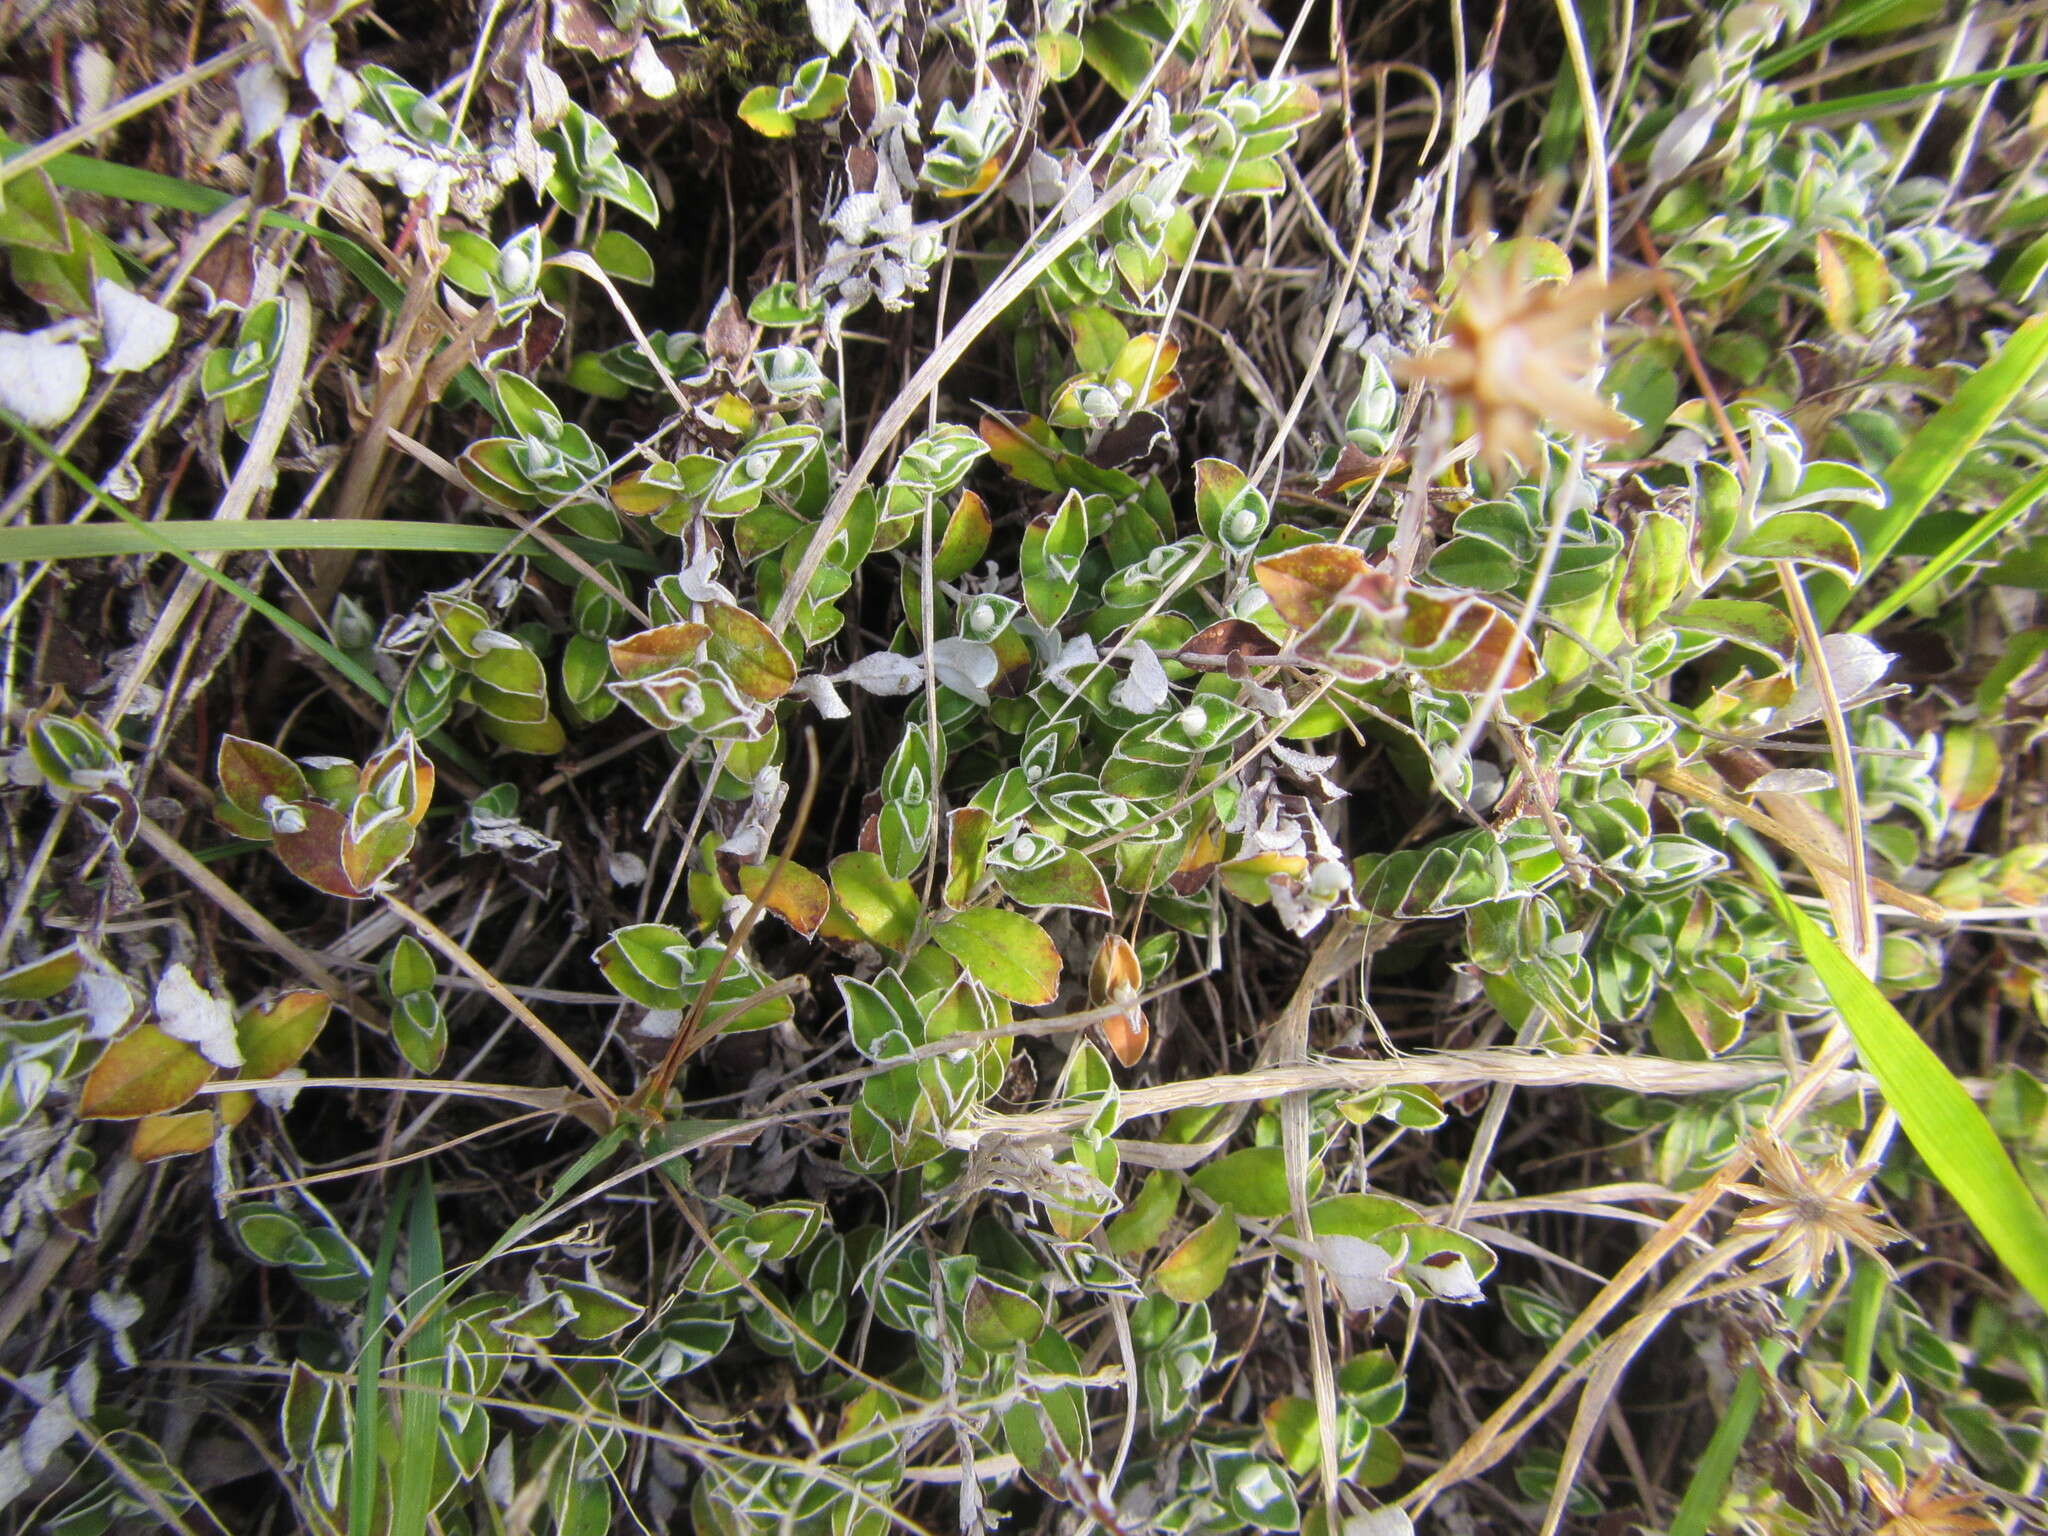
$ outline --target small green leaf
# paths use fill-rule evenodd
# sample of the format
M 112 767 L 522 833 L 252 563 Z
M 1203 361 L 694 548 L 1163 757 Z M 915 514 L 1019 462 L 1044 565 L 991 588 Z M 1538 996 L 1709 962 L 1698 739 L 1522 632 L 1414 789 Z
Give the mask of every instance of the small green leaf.
M 655 280 L 656 270 L 652 256 L 638 241 L 618 230 L 605 230 L 592 245 L 591 256 L 608 275 L 619 281 L 641 285 L 651 284 Z
M 1165 1170 L 1153 1170 L 1128 1205 L 1108 1226 L 1106 1236 L 1111 1252 L 1123 1257 L 1143 1252 L 1157 1244 L 1180 1207 L 1180 1186 L 1175 1174 Z
M 1880 253 L 1863 238 L 1843 230 L 1824 229 L 1815 236 L 1815 265 L 1825 314 L 1836 333 L 1852 337 L 1865 336 L 1870 321 L 1882 314 L 1897 294 L 1897 286 Z
M 428 1075 L 438 1070 L 447 1048 L 447 1025 L 439 1003 L 431 989 L 401 995 L 394 1006 L 391 1018 L 393 1039 L 408 1062 L 419 1072 Z
M 1703 599 L 1694 601 L 1670 620 L 1679 629 L 1698 631 L 1750 647 L 1783 664 L 1789 663 L 1797 644 L 1791 619 L 1767 603 L 1737 599 Z
M 387 995 L 394 999 L 429 990 L 436 984 L 437 976 L 431 956 L 417 938 L 407 934 L 399 938 L 387 960 L 384 979 Z
M 1040 1336 L 1047 1322 L 1039 1304 L 1027 1294 L 978 1275 L 971 1282 L 963 1310 L 966 1334 L 973 1343 L 986 1350 L 1006 1350 L 1017 1344 L 1028 1344 Z
M 1764 519 L 1735 545 L 1735 553 L 1749 558 L 1784 559 L 1829 568 L 1853 579 L 1860 566 L 1860 555 L 1853 537 L 1840 521 L 1823 513 L 1808 511 L 1787 511 Z
M 1212 1160 L 1190 1177 L 1194 1186 L 1212 1199 L 1253 1218 L 1276 1219 L 1286 1215 L 1291 1209 L 1283 1151 L 1277 1147 L 1252 1147 Z
M 83 957 L 78 947 L 74 944 L 0 974 L 0 1001 L 11 1002 L 42 1001 L 54 996 L 73 984 L 83 968 Z
M 300 989 L 283 994 L 267 1008 L 251 1008 L 236 1021 L 237 1042 L 245 1060 L 241 1075 L 250 1080 L 273 1078 L 298 1063 L 318 1035 L 331 1012 L 332 1000 L 323 993 Z
M 911 882 L 889 876 L 878 854 L 854 851 L 835 859 L 828 870 L 833 894 L 861 935 L 879 946 L 902 954 L 915 935 L 923 907 Z
M 737 112 L 741 120 L 756 131 L 769 138 L 787 138 L 795 133 L 795 119 L 778 105 L 781 92 L 775 87 L 763 84 L 752 88 L 741 101 Z

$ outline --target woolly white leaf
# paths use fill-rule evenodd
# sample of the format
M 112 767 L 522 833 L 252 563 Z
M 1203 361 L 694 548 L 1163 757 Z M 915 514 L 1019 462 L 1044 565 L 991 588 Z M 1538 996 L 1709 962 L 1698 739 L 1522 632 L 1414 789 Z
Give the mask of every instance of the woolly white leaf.
M 471 837 L 478 848 L 495 851 L 518 863 L 535 863 L 560 849 L 560 841 L 526 825 L 516 817 L 497 816 L 472 810 L 469 826 Z
M 511 1505 L 515 1496 L 516 1482 L 510 1436 L 499 1438 L 488 1457 L 484 1471 L 484 1484 L 487 1497 L 496 1508 L 504 1509 Z
M 613 852 L 607 859 L 607 871 L 613 883 L 622 887 L 636 886 L 644 882 L 648 873 L 646 864 L 640 856 L 629 852 Z
M 682 1020 L 682 1011 L 677 1009 L 649 1009 L 634 1028 L 634 1034 L 653 1039 L 668 1039 L 676 1034 Z
M 1349 1311 L 1380 1311 L 1391 1305 L 1399 1293 L 1399 1287 L 1387 1276 L 1395 1262 L 1394 1256 L 1376 1244 L 1349 1234 L 1329 1234 L 1316 1237 L 1313 1247 Z
M 25 1465 L 22 1444 L 17 1440 L 0 1445 L 0 1510 L 29 1490 L 33 1482 L 33 1475 Z
M 982 706 L 989 702 L 985 688 L 998 676 L 999 664 L 994 648 L 986 643 L 951 637 L 936 642 L 932 648 L 933 672 L 938 683 Z
M 1782 768 L 1766 772 L 1748 786 L 1748 793 L 1804 793 L 1830 789 L 1834 783 L 1834 775 L 1823 770 L 1808 768 Z
M 81 123 L 94 117 L 107 107 L 112 99 L 115 76 L 112 61 L 103 50 L 95 46 L 87 45 L 79 49 L 73 59 L 73 80 L 74 86 L 73 121 Z
M 144 1308 L 140 1298 L 129 1292 L 103 1288 L 90 1298 L 89 1307 L 92 1316 L 110 1330 L 125 1330 L 141 1319 Z
M 66 1380 L 64 1390 L 66 1400 L 74 1416 L 81 1419 L 90 1418 L 95 1408 L 100 1377 L 96 1354 L 88 1352 Z
M 874 652 L 860 658 L 832 677 L 831 681 L 851 683 L 866 692 L 886 697 L 904 696 L 914 691 L 923 683 L 924 670 L 921 658 L 905 656 L 891 652 Z
M 830 681 L 821 674 L 807 674 L 794 679 L 790 692 L 810 702 L 822 719 L 832 720 L 848 718 L 850 711 Z
M 280 73 L 268 61 L 258 61 L 247 66 L 236 75 L 235 84 L 247 144 L 253 147 L 270 138 L 285 122 L 289 108 L 288 94 Z
M 560 75 L 542 61 L 540 49 L 528 54 L 524 67 L 524 81 L 531 106 L 532 125 L 536 132 L 545 132 L 557 126 L 564 117 L 571 102 L 566 86 Z
M 721 561 L 720 553 L 716 545 L 707 542 L 678 574 L 678 584 L 686 597 L 697 603 L 707 603 L 715 601 L 734 602 L 734 594 L 717 579 Z
M 1116 706 L 1139 714 L 1152 714 L 1165 707 L 1171 698 L 1170 683 L 1156 654 L 1146 642 L 1139 640 L 1131 648 L 1131 663 L 1127 677 L 1111 689 L 1110 700 Z
M 1414 1525 L 1411 1517 L 1397 1505 L 1388 1505 L 1375 1510 L 1346 1517 L 1341 1528 L 1343 1536 L 1414 1536 Z
M 95 285 L 103 345 L 100 368 L 109 373 L 137 371 L 151 366 L 163 356 L 177 336 L 177 319 L 171 311 L 103 277 Z
M 28 335 L 0 331 L 0 406 L 35 428 L 50 428 L 64 423 L 76 412 L 89 382 L 90 364 L 83 347 L 68 337 L 68 327 L 51 327 Z
M 1416 1284 L 1440 1301 L 1469 1305 L 1484 1298 L 1469 1261 L 1461 1254 L 1446 1252 L 1431 1256 L 1429 1260 L 1410 1263 L 1404 1271 Z
M 94 1039 L 109 1039 L 133 1018 L 135 998 L 125 981 L 109 972 L 94 968 L 85 970 L 79 977 L 77 984 L 88 1019 L 88 1035 Z
M 853 0 L 808 0 L 808 14 L 813 35 L 827 56 L 835 56 L 844 46 L 853 31 L 857 14 Z
M 1648 179 L 1650 186 L 1660 185 L 1675 178 L 1691 166 L 1707 148 L 1720 110 L 1718 101 L 1710 95 L 1704 99 L 1682 108 L 1674 115 L 1655 141 L 1649 161 Z
M 1464 106 L 1458 126 L 1456 144 L 1461 148 L 1473 142 L 1479 135 L 1491 111 L 1493 100 L 1493 86 L 1490 69 L 1479 69 L 1467 78 Z
M 281 1070 L 274 1085 L 257 1089 L 256 1094 L 260 1102 L 277 1114 L 284 1114 L 292 1108 L 302 1089 L 295 1085 L 307 1076 L 304 1069 L 296 1066 Z
M 644 94 L 655 100 L 664 100 L 674 95 L 678 88 L 677 78 L 660 57 L 651 40 L 644 35 L 635 47 L 628 64 L 629 73 Z
M 242 1063 L 242 1048 L 235 1038 L 235 1011 L 200 985 L 183 965 L 172 965 L 156 982 L 156 1022 L 165 1034 L 192 1046 L 217 1067 L 239 1067 Z
M 1820 643 L 1837 699 L 1845 709 L 1867 696 L 1877 687 L 1896 658 L 1866 636 L 1842 633 L 1826 635 Z M 1817 719 L 1822 710 L 1822 699 L 1810 665 L 1778 721 L 1785 727 Z
M 39 1409 L 30 1422 L 22 1438 L 22 1462 L 30 1474 L 39 1474 L 46 1468 L 53 1454 L 70 1438 L 76 1427 L 76 1421 L 67 1403 L 61 1398 L 56 1398 Z
M 143 1316 L 143 1304 L 133 1293 L 121 1290 L 107 1289 L 95 1293 L 88 1304 L 90 1312 L 108 1331 L 114 1355 L 121 1364 L 132 1368 L 136 1363 L 136 1355 L 127 1331 Z
M 1093 640 L 1089 636 L 1082 634 L 1071 637 L 1047 660 L 1043 670 L 1044 676 L 1052 681 L 1065 692 L 1072 693 L 1076 685 L 1067 679 L 1066 674 L 1081 667 L 1092 666 L 1100 657 Z M 1057 641 L 1058 636 L 1054 635 L 1050 639 Z

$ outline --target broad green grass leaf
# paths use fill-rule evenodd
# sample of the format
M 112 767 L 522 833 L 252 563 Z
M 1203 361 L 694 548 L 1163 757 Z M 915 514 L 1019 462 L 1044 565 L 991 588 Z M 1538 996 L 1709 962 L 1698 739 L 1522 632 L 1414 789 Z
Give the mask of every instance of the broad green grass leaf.
M 2048 471 L 2029 479 L 1996 507 L 1978 516 L 1967 529 L 1876 603 L 1850 627 L 1853 633 L 1868 633 L 1925 590 L 1974 555 L 2006 529 L 2014 525 L 2048 497 Z
M 1021 914 L 987 907 L 955 913 L 933 929 L 933 940 L 992 992 L 1015 1003 L 1038 1006 L 1052 1002 L 1057 995 L 1062 962 L 1054 944 L 1038 923 Z
M 2012 333 L 1998 352 L 1959 386 L 1954 396 L 1916 431 L 1884 474 L 1891 500 L 1882 508 L 1852 508 L 1844 514 L 1863 550 L 1863 566 L 1858 585 L 1865 584 L 1881 569 L 1903 535 L 1932 504 L 1985 434 L 2007 415 L 2013 403 L 2048 362 L 2048 316 L 2035 316 Z M 1818 621 L 1825 627 L 1840 614 L 1853 589 L 1839 578 L 1821 573 L 1808 586 Z
M 406 1289 L 410 1319 L 405 1349 L 404 1379 L 407 1388 L 400 1403 L 401 1428 L 391 1531 L 397 1536 L 425 1536 L 432 1505 L 432 1487 L 439 1451 L 440 1397 L 446 1383 L 446 1312 L 432 1304 L 432 1294 L 442 1277 L 442 1241 L 431 1175 L 423 1169 L 413 1184 L 408 1221 Z
M 98 522 L 0 528 L 0 564 L 117 557 L 164 552 L 167 544 L 187 553 L 256 550 L 384 550 L 401 552 L 495 555 L 526 541 L 520 530 L 420 521 L 348 519 L 253 520 L 226 522 L 195 520 L 157 520 L 142 528 Z M 662 569 L 652 555 L 629 547 L 563 535 L 560 542 L 591 561 L 606 560 L 644 570 Z M 545 551 L 534 545 L 517 551 L 545 559 Z
M 1861 0 L 1861 3 L 1844 6 L 1824 23 L 1811 28 L 1796 40 L 1758 60 L 1751 72 L 1758 79 L 1769 79 L 1800 60 L 1817 53 L 1837 38 L 1875 33 L 1926 19 L 1930 14 L 1927 0 Z
M 399 1221 L 396 1210 L 387 1212 L 367 1294 L 356 1373 L 349 1453 L 348 1536 L 371 1536 L 375 1523 L 383 1409 L 380 1387 L 386 1344 L 385 1327 L 388 1315 L 391 1277 L 397 1248 Z
M 1860 1054 L 1919 1155 L 1968 1216 L 1980 1235 L 2039 1304 L 2048 1306 L 2048 1216 L 2028 1189 L 1987 1120 L 1952 1072 L 1826 932 L 1768 881 L 1764 887 L 1853 1035 Z
M 1782 1340 L 1766 1340 L 1759 1349 L 1761 1364 L 1752 1364 L 1739 1379 L 1709 1443 L 1696 1462 L 1684 1496 L 1669 1529 L 1669 1536 L 1705 1536 L 1720 1508 L 1725 1490 L 1761 1405 L 1766 1376 L 1773 1373 L 1787 1346 Z
M 1896 107 L 1908 108 L 1931 98 L 2005 80 L 2032 78 L 2048 72 L 2048 62 L 2037 62 L 1976 71 L 1895 88 L 1839 97 L 1827 97 L 1811 103 L 1758 114 L 1747 120 L 1750 131 L 1774 129 L 1827 119 L 1850 121 Z

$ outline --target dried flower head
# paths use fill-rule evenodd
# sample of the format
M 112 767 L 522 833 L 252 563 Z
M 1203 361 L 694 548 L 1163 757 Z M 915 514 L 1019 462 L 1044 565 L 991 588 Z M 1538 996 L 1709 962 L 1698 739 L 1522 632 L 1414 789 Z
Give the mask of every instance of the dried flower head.
M 1789 1277 L 1794 1295 L 1821 1279 L 1831 1259 L 1845 1258 L 1849 1244 L 1882 1263 L 1879 1249 L 1905 1235 L 1880 1219 L 1860 1197 L 1877 1170 L 1874 1166 L 1852 1168 L 1837 1153 L 1816 1168 L 1808 1168 L 1783 1141 L 1772 1136 L 1757 1143 L 1758 1183 L 1733 1185 L 1734 1192 L 1756 1203 L 1732 1224 L 1731 1235 L 1767 1235 L 1770 1240 L 1757 1260 L 1756 1274 L 1767 1282 Z
M 1872 1514 L 1883 1518 L 1873 1529 L 1873 1536 L 1968 1536 L 1998 1529 L 1997 1523 L 1984 1513 L 1980 1499 L 1973 1493 L 1938 1493 L 1945 1467 L 1939 1462 L 1930 1464 L 1905 1491 L 1897 1491 L 1883 1478 L 1867 1470 L 1862 1474 L 1874 1507 Z
M 1510 458 L 1533 464 L 1539 449 L 1534 429 L 1544 421 L 1594 441 L 1625 438 L 1635 426 L 1586 382 L 1599 363 L 1593 323 L 1651 290 L 1648 274 L 1636 273 L 1605 280 L 1587 271 L 1564 283 L 1530 277 L 1525 247 L 1511 252 L 1491 251 L 1474 261 L 1464 274 L 1446 321 L 1449 336 L 1439 349 L 1401 361 L 1396 372 L 1404 383 L 1430 382 L 1473 413 L 1482 460 L 1498 478 Z

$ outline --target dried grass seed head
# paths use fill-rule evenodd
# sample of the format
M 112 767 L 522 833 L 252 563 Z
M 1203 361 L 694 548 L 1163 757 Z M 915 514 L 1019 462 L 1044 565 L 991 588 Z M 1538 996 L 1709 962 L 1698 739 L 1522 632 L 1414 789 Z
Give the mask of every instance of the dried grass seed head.
M 1498 479 L 1512 460 L 1533 465 L 1540 450 L 1535 430 L 1546 423 L 1592 441 L 1625 438 L 1637 425 L 1617 410 L 1587 381 L 1600 367 L 1595 322 L 1647 293 L 1655 285 L 1645 272 L 1606 278 L 1584 271 L 1564 283 L 1532 275 L 1527 247 L 1484 252 L 1467 267 L 1445 319 L 1447 335 L 1439 348 L 1399 362 L 1395 373 L 1403 383 L 1434 383 L 1450 401 L 1471 411 L 1482 460 Z
M 1755 1203 L 1732 1224 L 1731 1235 L 1759 1235 L 1769 1238 L 1755 1265 L 1755 1273 L 1766 1282 L 1787 1278 L 1794 1295 L 1822 1279 L 1831 1261 L 1846 1260 L 1851 1246 L 1883 1264 L 1880 1249 L 1905 1235 L 1879 1218 L 1861 1196 L 1877 1168 L 1851 1167 L 1838 1153 L 1809 1168 L 1783 1140 L 1772 1136 L 1757 1142 L 1758 1182 L 1732 1185 L 1731 1191 Z
M 1940 1493 L 1947 1464 L 1935 1461 L 1923 1470 L 1905 1490 L 1895 1490 L 1888 1481 L 1867 1469 L 1862 1476 L 1872 1504 L 1871 1517 L 1882 1521 L 1872 1527 L 1874 1536 L 1970 1536 L 2000 1528 L 1985 1512 L 1981 1499 L 1975 1493 Z

